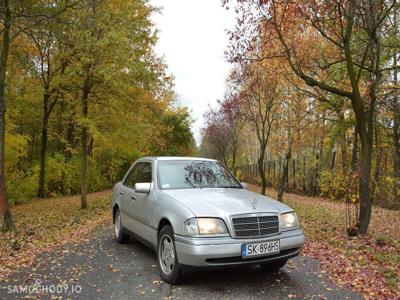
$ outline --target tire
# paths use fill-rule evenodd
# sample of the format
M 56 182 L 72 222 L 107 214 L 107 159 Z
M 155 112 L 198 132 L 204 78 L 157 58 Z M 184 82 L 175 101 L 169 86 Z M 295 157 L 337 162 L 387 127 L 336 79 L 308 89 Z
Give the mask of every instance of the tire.
M 176 284 L 180 282 L 182 277 L 182 272 L 181 272 L 179 263 L 177 258 L 174 237 L 174 233 L 172 227 L 169 225 L 165 225 L 161 230 L 159 234 L 158 240 L 157 253 L 157 259 L 159 264 L 160 270 L 160 275 L 163 280 L 168 283 L 172 284 Z
M 129 238 L 129 237 L 126 233 L 122 224 L 122 220 L 119 208 L 116 208 L 114 215 L 114 235 L 116 240 L 119 244 L 123 244 L 127 242 Z
M 269 272 L 275 272 L 284 267 L 287 262 L 287 259 L 282 260 L 276 261 L 274 262 L 261 264 L 262 269 Z

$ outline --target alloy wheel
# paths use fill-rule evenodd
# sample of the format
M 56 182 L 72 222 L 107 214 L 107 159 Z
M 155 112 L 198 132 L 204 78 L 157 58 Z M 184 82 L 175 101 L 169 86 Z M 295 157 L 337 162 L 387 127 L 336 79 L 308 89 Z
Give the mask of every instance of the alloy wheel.
M 159 259 L 161 268 L 163 272 L 167 275 L 171 274 L 173 271 L 175 263 L 175 252 L 174 245 L 173 241 L 169 235 L 165 234 L 160 240 L 159 249 Z
M 115 233 L 115 237 L 116 235 L 117 239 L 120 233 L 121 227 L 121 218 L 119 210 L 117 210 L 115 217 L 114 227 Z

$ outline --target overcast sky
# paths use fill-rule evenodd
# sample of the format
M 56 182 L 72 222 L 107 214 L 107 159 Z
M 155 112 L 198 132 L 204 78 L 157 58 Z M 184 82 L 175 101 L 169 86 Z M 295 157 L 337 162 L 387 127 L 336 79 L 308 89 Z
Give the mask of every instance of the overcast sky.
M 228 41 L 226 30 L 234 27 L 234 18 L 232 13 L 221 6 L 221 0 L 151 0 L 152 5 L 162 8 L 161 14 L 157 14 L 153 18 L 159 31 L 159 40 L 156 50 L 158 54 L 163 55 L 171 73 L 175 76 L 175 89 L 180 103 L 188 107 L 192 112 L 192 117 L 196 120 L 192 128 L 197 143 L 200 143 L 200 129 L 203 125 L 203 115 L 209 104 L 215 107 L 217 99 L 221 99 L 224 95 L 225 89 L 225 81 L 231 66 L 225 61 L 224 54 Z

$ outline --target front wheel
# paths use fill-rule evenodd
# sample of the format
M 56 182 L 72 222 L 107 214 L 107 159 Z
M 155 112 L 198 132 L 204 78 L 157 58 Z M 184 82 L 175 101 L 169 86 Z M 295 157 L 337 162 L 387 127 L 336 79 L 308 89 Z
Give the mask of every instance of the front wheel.
M 174 235 L 172 227 L 166 224 L 161 230 L 159 234 L 158 243 L 158 248 L 157 255 L 158 261 L 160 268 L 160 275 L 163 280 L 174 285 L 180 281 L 182 275 L 177 257 L 175 248 Z
M 128 239 L 128 235 L 125 233 L 124 228 L 122 224 L 122 221 L 121 214 L 118 208 L 116 208 L 114 216 L 114 229 L 115 239 L 116 239 L 118 243 L 122 244 L 126 243 Z

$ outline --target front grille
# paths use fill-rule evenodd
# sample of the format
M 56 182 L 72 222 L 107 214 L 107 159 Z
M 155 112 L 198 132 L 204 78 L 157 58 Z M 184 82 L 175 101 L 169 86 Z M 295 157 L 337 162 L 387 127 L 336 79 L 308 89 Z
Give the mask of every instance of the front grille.
M 261 215 L 257 216 L 243 217 L 245 216 L 232 217 L 232 221 L 236 237 L 258 237 L 273 234 L 279 232 L 279 221 L 278 216 L 274 215 L 270 216 Z

